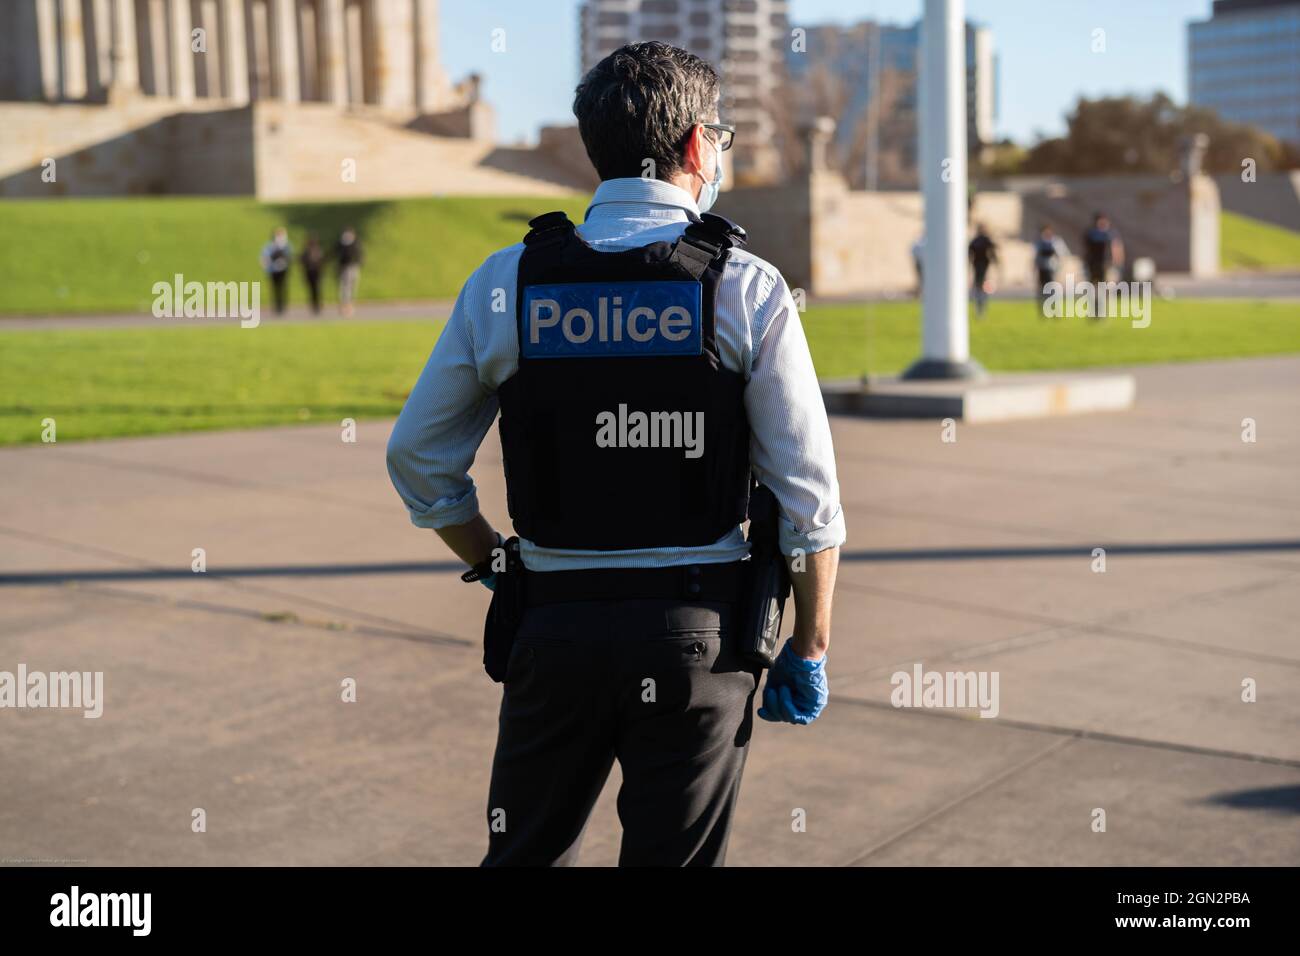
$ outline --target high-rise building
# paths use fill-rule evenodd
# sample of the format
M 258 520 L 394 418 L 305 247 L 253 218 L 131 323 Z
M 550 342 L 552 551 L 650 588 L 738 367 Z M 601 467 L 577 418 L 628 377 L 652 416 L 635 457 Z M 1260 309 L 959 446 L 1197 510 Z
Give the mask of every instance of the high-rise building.
M 579 10 L 581 38 L 581 68 L 584 73 L 616 48 L 631 42 L 657 40 L 685 48 L 711 63 L 720 74 L 722 87 L 721 120 L 737 127 L 736 141 L 729 155 L 736 178 L 741 181 L 768 181 L 780 175 L 780 159 L 776 143 L 779 133 L 785 47 L 789 45 L 786 0 L 583 0 Z
M 1188 38 L 1189 98 L 1192 105 L 1214 108 L 1225 120 L 1253 125 L 1291 143 L 1300 144 L 1300 0 L 1214 0 L 1211 19 L 1189 24 Z
M 805 40 L 784 53 L 794 115 L 829 115 L 838 122 L 829 157 L 855 188 L 914 188 L 917 181 L 920 25 L 899 26 L 867 21 L 849 26 L 827 25 L 800 27 Z M 965 28 L 968 147 L 972 154 L 993 141 L 996 116 L 996 67 L 991 30 L 968 23 Z

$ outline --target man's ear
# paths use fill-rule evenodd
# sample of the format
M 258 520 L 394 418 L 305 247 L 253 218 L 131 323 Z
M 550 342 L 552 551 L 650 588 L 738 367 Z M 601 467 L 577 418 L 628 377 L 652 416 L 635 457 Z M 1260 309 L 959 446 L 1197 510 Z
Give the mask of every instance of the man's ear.
M 704 127 L 698 124 L 691 126 L 691 131 L 687 138 L 684 151 L 685 169 L 690 174 L 699 174 L 703 168 L 704 148 L 705 144 Z

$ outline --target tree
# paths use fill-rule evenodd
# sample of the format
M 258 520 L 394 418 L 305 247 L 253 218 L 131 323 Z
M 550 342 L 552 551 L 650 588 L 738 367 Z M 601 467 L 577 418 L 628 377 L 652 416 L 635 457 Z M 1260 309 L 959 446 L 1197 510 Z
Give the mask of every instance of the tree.
M 1158 92 L 1147 100 L 1130 97 L 1080 99 L 1067 120 L 1068 130 L 1065 136 L 1042 140 L 1030 149 L 1020 171 L 1029 174 L 1096 175 L 1136 173 L 1165 174 L 1181 169 L 1183 144 L 1189 136 L 1202 132 L 1209 137 L 1209 147 L 1201 167 L 1207 173 L 1239 172 L 1243 158 L 1253 158 L 1260 172 L 1296 167 L 1297 151 L 1256 127 L 1224 121 L 1215 111 L 1200 106 L 1179 107 L 1166 95 Z

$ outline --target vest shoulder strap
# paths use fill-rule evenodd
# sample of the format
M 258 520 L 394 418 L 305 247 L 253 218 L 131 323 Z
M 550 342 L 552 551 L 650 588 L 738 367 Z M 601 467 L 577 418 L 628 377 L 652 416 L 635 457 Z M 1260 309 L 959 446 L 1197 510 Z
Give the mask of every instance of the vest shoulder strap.
M 737 223 L 724 217 L 710 213 L 703 213 L 701 219 L 701 225 L 711 230 L 715 230 L 724 234 L 733 246 L 744 245 L 747 241 L 747 231 Z
M 731 248 L 743 245 L 747 237 L 744 228 L 722 217 L 706 213 L 697 221 L 691 222 L 675 244 L 670 259 L 698 280 L 710 266 L 714 260 Z
M 575 227 L 564 211 L 552 211 L 539 216 L 529 221 L 530 230 L 523 240 L 527 247 L 543 247 L 563 243 L 574 233 Z

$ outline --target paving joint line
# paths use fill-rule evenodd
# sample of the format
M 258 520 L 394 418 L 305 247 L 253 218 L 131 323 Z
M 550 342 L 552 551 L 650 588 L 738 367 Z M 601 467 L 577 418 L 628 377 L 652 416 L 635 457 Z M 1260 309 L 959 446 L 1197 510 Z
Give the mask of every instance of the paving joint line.
M 930 708 L 897 708 L 885 702 L 839 695 L 836 699 L 846 704 L 897 713 L 905 709 L 916 716 L 967 722 L 976 721 L 1019 730 L 1053 735 L 1069 739 L 1104 742 L 1192 755 L 1234 760 L 1300 769 L 1300 759 L 1259 754 L 1164 741 L 1032 721 L 1025 721 L 1000 717 L 989 719 Z
M 1288 667 L 1300 667 L 1300 660 L 1191 641 L 1119 627 L 1112 623 L 1116 616 L 1121 619 L 1136 614 L 1166 609 L 1169 605 L 1154 605 L 1139 609 L 1116 612 L 1115 616 L 1097 621 L 1078 622 L 1019 612 L 1012 612 L 977 604 L 949 601 L 929 596 L 922 597 L 907 592 L 839 580 L 837 587 L 861 593 L 875 593 L 912 603 L 980 614 L 1001 619 L 1041 625 L 1044 629 L 1060 631 L 1063 638 L 1072 632 L 1097 634 L 1135 642 L 1172 647 L 1216 656 L 1238 658 Z M 946 652 L 933 655 L 939 659 L 961 660 L 995 652 L 1015 638 L 1003 639 L 957 653 Z M 1176 603 L 1187 603 L 1251 590 L 1261 585 L 1253 583 L 1225 589 L 1212 590 L 1180 599 Z M 1269 584 L 1283 583 L 1300 572 L 1291 572 Z M 888 665 L 882 665 L 850 676 L 865 676 Z M 1030 637 L 1043 631 L 1032 631 L 1017 637 Z
M 1073 743 L 1072 739 L 1055 740 L 1045 748 L 979 784 L 972 789 L 921 817 L 894 834 L 871 846 L 841 866 L 857 866 L 868 858 L 897 843 L 937 819 L 947 814 L 1032 765 L 1058 752 Z

